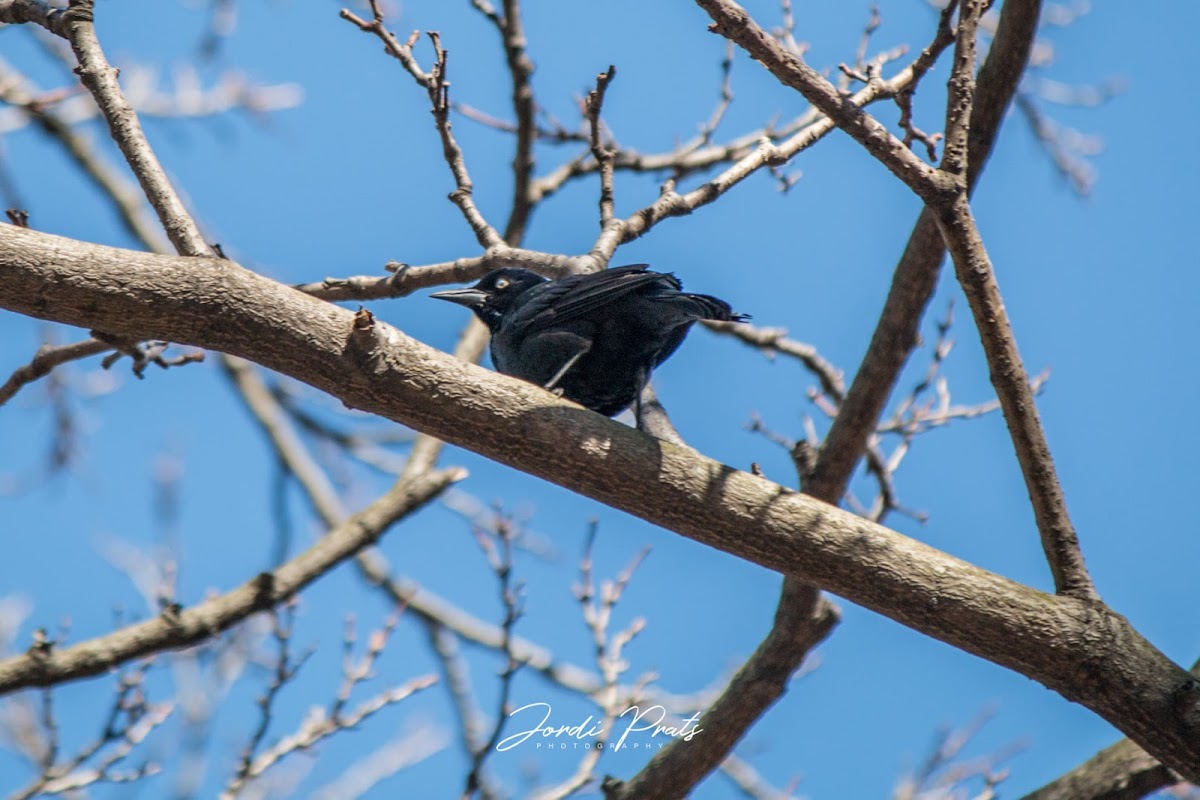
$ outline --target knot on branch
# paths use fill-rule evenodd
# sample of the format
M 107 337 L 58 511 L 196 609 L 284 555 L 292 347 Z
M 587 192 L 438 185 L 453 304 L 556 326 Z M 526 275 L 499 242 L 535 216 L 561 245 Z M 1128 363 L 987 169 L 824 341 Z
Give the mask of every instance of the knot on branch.
M 94 20 L 94 0 L 70 0 L 68 8 L 62 12 L 64 23 L 69 26 L 75 23 L 93 24 Z
M 370 331 L 375 326 L 375 319 L 372 313 L 364 307 L 360 307 L 354 316 L 353 325 L 353 331 L 356 336 Z
M 38 627 L 33 634 L 33 641 L 27 651 L 28 655 L 33 658 L 39 660 L 44 660 L 50 657 L 56 641 L 50 637 L 45 629 Z
M 1176 711 L 1184 725 L 1193 729 L 1200 728 L 1200 680 L 1189 678 L 1174 692 L 1174 703 Z
M 275 587 L 276 583 L 274 574 L 269 572 L 261 572 L 254 578 L 254 606 L 258 608 L 269 608 L 275 603 Z

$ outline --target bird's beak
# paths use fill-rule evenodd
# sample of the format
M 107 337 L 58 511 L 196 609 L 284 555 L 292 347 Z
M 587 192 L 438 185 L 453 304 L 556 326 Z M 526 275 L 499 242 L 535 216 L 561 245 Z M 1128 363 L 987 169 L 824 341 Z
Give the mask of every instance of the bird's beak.
M 473 308 L 482 305 L 489 297 L 488 293 L 475 288 L 464 288 L 437 292 L 430 295 L 431 297 L 446 300 L 469 308 Z

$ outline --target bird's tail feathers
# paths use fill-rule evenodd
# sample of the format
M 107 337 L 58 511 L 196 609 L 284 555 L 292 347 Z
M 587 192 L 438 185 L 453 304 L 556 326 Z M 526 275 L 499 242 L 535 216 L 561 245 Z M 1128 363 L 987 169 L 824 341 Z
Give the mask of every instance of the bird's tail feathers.
M 680 293 L 673 301 L 679 304 L 686 304 L 697 319 L 721 321 L 743 322 L 750 319 L 750 315 L 733 312 L 731 306 L 723 300 L 709 295 L 686 293 Z

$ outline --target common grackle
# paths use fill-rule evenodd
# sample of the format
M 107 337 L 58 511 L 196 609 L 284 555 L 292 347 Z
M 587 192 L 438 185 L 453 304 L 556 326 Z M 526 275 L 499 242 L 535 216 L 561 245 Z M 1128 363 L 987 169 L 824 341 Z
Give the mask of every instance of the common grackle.
M 652 370 L 672 355 L 696 320 L 744 321 L 748 316 L 734 313 L 726 302 L 712 296 L 682 292 L 680 281 L 671 274 L 654 272 L 639 264 L 550 280 L 524 269 L 504 268 L 487 273 L 474 287 L 438 292 L 431 296 L 468 307 L 490 328 L 492 361 L 498 371 L 539 385 L 606 416 L 613 416 L 638 401 Z M 640 425 L 640 407 L 635 411 Z

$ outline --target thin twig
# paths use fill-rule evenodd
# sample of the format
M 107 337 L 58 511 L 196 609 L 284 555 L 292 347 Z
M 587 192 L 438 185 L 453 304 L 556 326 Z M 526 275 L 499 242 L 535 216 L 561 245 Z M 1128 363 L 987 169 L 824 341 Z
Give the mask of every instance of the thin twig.
M 609 630 L 612 612 L 637 568 L 649 552 L 649 547 L 639 551 L 613 581 L 605 581 L 597 588 L 593 570 L 593 551 L 598 530 L 598 523 L 593 519 L 589 524 L 583 552 L 579 564 L 580 580 L 574 589 L 586 626 L 591 634 L 595 661 L 604 678 L 604 685 L 597 698 L 602 714 L 592 746 L 581 759 L 572 775 L 562 782 L 535 795 L 536 800 L 560 800 L 578 791 L 593 779 L 596 767 L 608 743 L 615 721 L 626 707 L 641 702 L 640 697 L 653 674 L 646 676 L 635 685 L 635 695 L 623 698 L 618 690 L 619 678 L 629 667 L 623 656 L 623 650 L 645 626 L 645 618 L 637 617 L 624 629 L 614 633 Z
M 29 363 L 17 369 L 0 388 L 0 406 L 6 403 L 24 386 L 48 374 L 56 367 L 71 361 L 83 359 L 113 349 L 113 345 L 93 338 L 61 346 L 43 345 Z
M 585 101 L 586 117 L 589 125 L 591 153 L 600 167 L 601 189 L 599 202 L 601 230 L 608 228 L 612 223 L 614 211 L 613 163 L 614 151 L 603 143 L 600 117 L 606 91 L 615 76 L 616 70 L 615 66 L 610 66 L 608 70 L 597 75 L 595 89 L 589 92 Z
M 937 158 L 936 147 L 943 134 L 928 134 L 916 127 L 912 122 L 913 112 L 913 99 L 921 78 L 933 67 L 941 53 L 954 41 L 954 32 L 951 22 L 954 11 L 957 5 L 957 0 L 950 0 L 941 10 L 934 38 L 922 51 L 913 65 L 915 79 L 910 85 L 896 94 L 895 101 L 900 110 L 899 125 L 904 131 L 903 143 L 911 148 L 915 141 L 920 141 L 925 145 L 931 162 Z
M 488 782 L 483 776 L 484 764 L 500 740 L 508 714 L 513 681 L 523 663 L 513 653 L 514 628 L 523 613 L 521 582 L 513 579 L 513 549 L 514 527 L 509 519 L 498 515 L 494 530 L 475 529 L 475 536 L 497 578 L 501 605 L 505 612 L 500 626 L 502 633 L 501 651 L 505 664 L 499 675 L 499 687 L 496 717 L 489 734 L 471 754 L 471 761 L 462 798 L 466 800 Z
M 308 651 L 295 661 L 291 658 L 290 649 L 294 627 L 295 606 L 291 604 L 284 604 L 282 608 L 271 609 L 272 623 L 272 634 L 277 644 L 278 652 L 272 677 L 264 692 L 258 699 L 259 719 L 244 748 L 237 768 L 231 780 L 239 785 L 247 779 L 255 757 L 264 739 L 272 719 L 274 702 L 282 688 L 293 679 L 313 651 Z
M 353 729 L 363 721 L 389 706 L 404 701 L 414 694 L 435 684 L 436 676 L 424 675 L 382 692 L 360 704 L 350 712 L 334 718 L 320 710 L 308 716 L 293 733 L 282 738 L 256 758 L 242 779 L 230 781 L 220 796 L 223 800 L 233 800 L 245 784 L 259 776 L 291 754 L 310 749 L 328 737 L 340 731 Z

